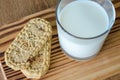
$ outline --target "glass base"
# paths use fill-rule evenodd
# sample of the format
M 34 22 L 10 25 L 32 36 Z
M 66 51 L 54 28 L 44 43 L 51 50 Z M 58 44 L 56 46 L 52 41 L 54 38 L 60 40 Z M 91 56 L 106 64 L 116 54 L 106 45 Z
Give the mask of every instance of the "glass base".
M 71 56 L 71 55 L 66 52 L 68 51 L 65 51 L 62 47 L 61 45 L 61 48 L 67 56 L 71 58 L 72 59 L 80 61 L 81 60 L 88 60 L 93 58 L 99 54 L 97 53 L 91 56 L 83 58 Z

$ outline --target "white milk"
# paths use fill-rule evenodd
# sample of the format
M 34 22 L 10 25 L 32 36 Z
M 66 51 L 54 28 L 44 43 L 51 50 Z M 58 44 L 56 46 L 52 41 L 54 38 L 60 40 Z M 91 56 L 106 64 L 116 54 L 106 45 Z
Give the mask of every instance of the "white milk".
M 65 30 L 73 35 L 78 36 L 76 37 L 88 38 L 97 36 L 101 34 L 107 30 L 109 22 L 108 16 L 105 10 L 98 4 L 92 1 L 74 1 L 72 2 L 66 6 L 64 8 L 61 12 L 59 18 L 60 22 L 62 26 Z M 101 48 L 104 41 L 107 35 L 107 34 L 102 36 L 98 38 L 92 39 L 86 40 L 88 39 L 79 39 L 71 36 L 61 29 L 61 28 L 58 24 L 59 39 L 61 46 L 67 53 L 68 54 L 73 57 L 78 58 L 82 58 L 80 59 L 87 58 L 91 57 L 98 53 Z

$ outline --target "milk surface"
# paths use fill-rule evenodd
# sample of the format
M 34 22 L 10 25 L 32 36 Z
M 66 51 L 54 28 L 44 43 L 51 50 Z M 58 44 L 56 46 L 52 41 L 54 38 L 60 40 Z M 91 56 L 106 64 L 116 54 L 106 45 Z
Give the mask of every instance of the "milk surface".
M 77 0 L 79 1 L 74 1 L 69 4 L 63 8 L 64 9 L 60 12 L 60 16 L 58 17 L 60 21 L 60 23 L 65 30 L 73 35 L 78 36 L 76 37 L 89 38 L 94 37 L 99 35 L 106 31 L 108 27 L 109 21 L 108 16 L 105 10 L 98 4 L 92 1 L 81 1 Z M 59 38 L 61 46 L 68 54 L 74 57 L 81 58 L 85 58 L 90 57 L 94 55 L 99 52 L 107 35 L 107 34 L 95 39 L 87 40 L 83 40 L 74 38 L 70 36 L 60 28 L 59 24 L 58 26 Z

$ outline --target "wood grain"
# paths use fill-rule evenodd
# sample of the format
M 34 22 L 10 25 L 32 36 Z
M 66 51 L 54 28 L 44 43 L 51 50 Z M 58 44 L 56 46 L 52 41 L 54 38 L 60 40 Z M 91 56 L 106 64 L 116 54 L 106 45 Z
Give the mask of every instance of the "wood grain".
M 109 80 L 120 80 L 120 41 L 120 2 L 119 0 L 117 2 L 117 0 L 113 2 L 116 8 L 117 16 L 116 21 L 105 43 L 103 48 L 98 56 L 90 60 L 86 61 L 75 61 L 70 59 L 64 54 L 60 48 L 60 45 L 59 45 L 57 33 L 55 19 L 55 8 L 48 9 L 44 11 L 39 12 L 23 18 L 20 20 L 16 22 L 6 25 L 0 27 L 0 59 L 2 63 L 3 67 L 4 70 L 8 79 L 9 80 L 27 80 L 27 78 L 19 71 L 15 71 L 10 68 L 5 64 L 3 56 L 4 56 L 4 52 L 9 45 L 13 40 L 17 34 L 22 28 L 27 21 L 32 18 L 37 17 L 42 17 L 46 19 L 51 22 L 51 24 L 53 27 L 52 47 L 51 60 L 51 64 L 50 69 L 48 72 L 41 80 L 104 80 L 102 79 Z
M 7 78 L 4 71 L 1 61 L 0 62 L 0 80 L 7 80 Z
M 8 23 L 13 22 L 20 19 L 21 18 L 28 15 L 32 14 L 36 12 L 38 12 L 45 9 L 49 8 L 53 6 L 57 6 L 56 5 L 58 1 L 59 0 L 0 0 L 0 26 Z

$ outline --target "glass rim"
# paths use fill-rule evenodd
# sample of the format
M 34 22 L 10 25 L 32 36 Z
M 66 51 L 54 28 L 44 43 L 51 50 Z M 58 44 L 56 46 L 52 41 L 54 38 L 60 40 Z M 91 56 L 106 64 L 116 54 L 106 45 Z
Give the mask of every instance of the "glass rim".
M 108 0 L 112 5 L 113 13 L 114 18 L 113 19 L 111 22 L 109 22 L 108 28 L 102 33 L 96 36 L 92 37 L 81 37 L 74 35 L 66 30 L 67 29 L 64 29 L 60 22 L 58 18 L 58 9 L 60 4 L 62 0 L 59 0 L 58 4 L 57 5 L 55 13 L 57 22 L 59 25 L 63 30 L 64 31 L 69 35 L 75 38 L 82 39 L 87 39 L 85 40 L 90 39 L 92 39 L 100 37 L 110 31 L 112 27 L 110 26 L 114 26 L 113 25 L 115 21 L 116 14 L 115 9 L 112 3 L 112 1 Z

